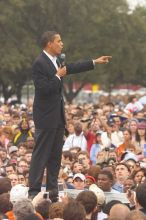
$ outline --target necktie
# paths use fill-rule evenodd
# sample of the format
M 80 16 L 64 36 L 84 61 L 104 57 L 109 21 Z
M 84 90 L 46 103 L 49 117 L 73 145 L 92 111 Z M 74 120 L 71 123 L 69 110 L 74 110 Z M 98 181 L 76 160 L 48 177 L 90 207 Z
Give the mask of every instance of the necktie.
M 59 59 L 57 57 L 56 62 L 58 67 L 62 66 L 61 65 Z

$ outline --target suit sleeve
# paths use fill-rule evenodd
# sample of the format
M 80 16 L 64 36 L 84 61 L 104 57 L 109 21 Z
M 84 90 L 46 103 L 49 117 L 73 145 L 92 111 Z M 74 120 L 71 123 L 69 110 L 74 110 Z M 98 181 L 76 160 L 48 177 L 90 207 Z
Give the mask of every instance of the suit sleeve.
M 53 70 L 48 73 L 50 74 L 47 74 L 43 64 L 40 62 L 35 62 L 33 66 L 33 79 L 36 92 L 40 95 L 47 95 L 54 94 L 58 92 L 59 92 L 59 87 L 60 89 L 61 84 L 60 80 L 56 77 L 55 72 Z
M 88 71 L 94 69 L 94 65 L 92 60 L 87 61 L 82 62 L 67 64 L 66 66 L 67 70 L 67 74 L 72 74 Z

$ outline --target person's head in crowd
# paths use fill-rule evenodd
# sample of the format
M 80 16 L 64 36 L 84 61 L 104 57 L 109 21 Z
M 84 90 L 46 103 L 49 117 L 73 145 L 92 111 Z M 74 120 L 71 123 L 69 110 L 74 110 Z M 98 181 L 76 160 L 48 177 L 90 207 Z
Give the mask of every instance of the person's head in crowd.
M 28 170 L 29 166 L 28 167 L 28 163 L 25 159 L 21 159 L 18 163 L 17 165 L 17 169 L 19 173 L 23 173 Z
M 35 207 L 36 212 L 42 214 L 40 215 L 44 218 L 42 219 L 49 219 L 49 215 L 50 211 L 49 211 L 51 203 L 49 200 L 43 199 L 45 200 L 40 200 L 40 203 L 39 201 Z
M 117 154 L 115 150 L 116 149 L 110 149 L 108 154 L 108 158 L 115 158 L 116 162 L 117 160 Z
M 125 220 L 146 220 L 146 215 L 140 211 L 138 210 L 134 210 L 130 211 L 130 213 L 126 216 Z
M 89 188 L 89 186 L 96 183 L 96 181 L 94 177 L 89 175 L 86 175 L 85 178 L 86 178 L 85 183 L 85 188 Z
M 141 180 L 141 184 L 144 183 L 146 183 L 146 173 L 145 173 Z
M 3 163 L 5 165 L 8 163 L 9 159 L 8 160 L 7 150 L 5 148 L 1 148 L 0 151 L 0 156 Z
M 114 178 L 111 172 L 106 170 L 102 170 L 99 174 L 98 176 L 98 180 L 97 183 L 98 187 L 102 189 L 104 192 L 110 192 L 113 184 L 114 182 Z
M 49 210 L 49 219 L 59 218 L 63 219 L 63 217 L 64 203 L 62 202 L 58 202 L 50 204 L 50 206 L 48 210 Z
M 115 177 L 115 166 L 111 165 L 108 165 L 102 168 L 104 169 L 101 170 L 106 170 L 111 172 L 114 177 Z
M 126 179 L 129 177 L 130 173 L 130 168 L 124 163 L 119 163 L 116 165 L 115 172 L 116 182 L 123 183 L 125 180 Z
M 10 192 L 11 188 L 12 188 L 10 179 L 7 177 L 4 177 L 0 178 L 0 194 L 5 193 L 6 193 Z
M 14 113 L 13 115 L 12 113 L 12 118 L 11 119 L 13 124 L 15 125 L 19 125 L 21 119 L 19 113 Z
M 120 118 L 121 117 L 117 115 L 113 117 L 113 119 L 115 123 L 115 125 L 119 128 L 120 128 L 122 123 Z
M 76 122 L 77 124 L 79 120 L 79 118 L 77 114 L 72 114 L 72 121 L 75 126 Z
M 107 164 L 110 165 L 114 166 L 116 163 L 116 159 L 111 157 L 110 156 L 107 160 Z
M 125 143 L 129 143 L 132 139 L 132 134 L 130 130 L 128 129 L 124 129 L 123 134 L 123 138 L 124 138 L 123 142 Z
M 24 177 L 25 175 L 26 184 L 28 187 L 28 182 L 29 174 L 29 170 L 25 170 L 23 173 Z
M 81 173 L 76 173 L 73 177 L 73 186 L 76 188 L 74 189 L 83 190 L 85 187 L 85 176 Z
M 29 123 L 29 121 L 25 118 L 23 118 L 20 123 L 19 126 L 21 132 L 28 132 L 30 128 Z
M 141 140 L 145 140 L 146 142 L 146 122 L 139 122 L 137 126 L 136 136 L 136 140 L 139 144 Z
M 70 171 L 69 171 L 67 167 L 61 166 L 60 170 L 59 171 L 58 180 L 59 182 L 63 182 L 66 181 L 66 180 L 68 176 Z M 45 182 L 45 178 L 43 182 L 44 183 Z M 44 177 L 45 177 L 45 176 L 44 175 Z
M 65 182 L 68 184 L 71 184 L 72 186 L 73 182 L 73 177 L 74 176 L 70 175 L 66 178 Z
M 13 209 L 14 215 L 16 219 L 17 220 L 24 220 L 24 219 L 27 215 L 32 214 L 35 212 L 32 202 L 28 199 L 22 199 L 18 201 L 13 204 Z
M 131 173 L 133 173 L 136 168 L 136 161 L 134 159 L 130 158 L 124 162 L 129 166 Z
M 72 201 L 70 202 L 66 205 L 65 205 L 63 213 L 63 219 L 66 220 L 85 220 L 86 216 L 86 212 L 85 209 L 82 204 L 76 201 Z
M 106 162 L 106 158 L 107 152 L 103 149 L 102 151 L 98 152 L 96 157 L 97 159 L 96 158 L 97 164 L 98 165 L 100 165 L 104 162 Z
M 135 183 L 132 177 L 128 177 L 124 182 L 123 187 L 123 192 L 126 193 L 129 191 L 127 190 L 132 190 L 130 189 L 135 188 Z
M 87 151 L 80 151 L 78 154 L 78 159 L 79 163 L 83 165 L 83 167 L 85 170 L 89 169 L 90 165 L 90 159 L 89 155 Z
M 35 131 L 35 126 L 33 125 L 31 125 L 29 130 L 34 137 Z
M 72 162 L 73 156 L 72 158 L 72 153 L 69 151 L 63 151 L 62 154 L 62 161 L 60 161 L 64 164 L 67 162 Z
M 13 165 L 15 164 L 10 164 L 10 163 L 5 166 L 6 175 L 9 175 L 16 172 L 16 166 Z
M 29 137 L 31 136 L 27 137 L 26 142 L 28 150 L 29 149 L 33 150 L 35 143 L 34 137 Z
M 136 155 L 137 153 L 136 145 L 132 143 L 130 143 L 126 146 L 128 147 L 126 148 L 128 152 L 130 152 Z M 138 151 L 138 153 L 139 153 L 139 152 Z
M 138 120 L 133 118 L 133 120 L 132 118 L 129 122 L 129 129 L 131 132 L 131 133 L 135 135 L 137 130 L 138 122 Z
M 12 210 L 13 205 L 12 204 L 10 201 L 10 197 L 9 193 L 2 193 L 4 194 L 0 194 L 0 213 L 3 213 L 4 214 L 9 211 Z
M 27 143 L 25 142 L 20 142 L 18 145 L 18 155 L 19 157 L 23 157 L 25 154 L 27 150 Z
M 10 158 L 12 159 L 16 159 L 17 161 L 18 153 L 18 147 L 16 146 L 10 146 L 8 150 L 9 152 Z
M 110 210 L 109 217 L 108 219 L 111 220 L 126 220 L 126 216 L 130 213 L 130 210 L 126 205 L 122 204 L 115 204 L 115 206 L 114 204 Z
M 6 123 L 6 125 L 11 125 L 11 115 L 9 111 L 5 111 L 3 115 L 4 116 L 4 120 Z
M 23 184 L 23 185 L 27 186 L 27 182 L 24 174 L 20 173 L 16 174 L 18 175 L 18 180 L 19 184 Z
M 10 179 L 12 187 L 18 184 L 19 183 L 18 179 L 18 175 L 15 173 L 11 173 L 13 174 L 9 174 L 8 177 Z
M 89 191 L 82 191 L 84 192 L 80 192 L 77 197 L 76 200 L 77 201 L 83 205 L 85 209 L 86 213 L 86 219 L 91 219 L 92 214 L 96 211 L 97 207 L 97 198 L 95 194 L 93 193 L 95 192 Z
M 103 208 L 103 212 L 109 216 L 111 208 L 115 205 L 118 204 L 122 204 L 122 202 L 118 200 L 112 200 L 108 202 L 107 202 Z
M 133 171 L 132 176 L 133 179 L 136 185 L 138 185 L 142 182 L 141 181 L 145 174 L 145 171 L 142 167 L 141 169 Z
M 82 124 L 80 122 L 76 122 L 74 125 L 74 132 L 78 137 L 82 132 Z
M 90 184 L 89 191 L 91 191 L 95 194 L 97 198 L 97 202 L 98 204 L 97 203 L 98 211 L 101 211 L 103 208 L 104 207 L 106 198 L 104 193 L 102 189 L 99 188 L 96 184 L 92 184 L 91 186 Z
M 18 135 L 18 133 L 20 130 L 19 125 L 13 125 L 13 131 L 14 137 L 17 133 Z
M 101 137 L 102 131 L 97 131 L 95 135 L 95 143 L 97 144 L 101 144 L 102 146 L 102 141 Z
M 122 180 L 120 181 L 127 179 L 128 178 L 130 173 L 130 169 L 128 165 L 124 163 L 119 163 L 117 164 L 116 165 L 115 171 L 116 179 L 117 180 Z
M 29 165 L 31 160 L 32 154 L 32 150 L 28 149 L 25 153 L 24 157 L 23 157 L 27 162 Z
M 97 182 L 99 171 L 100 173 L 101 167 L 97 165 L 91 165 L 87 172 L 88 175 L 94 177 L 95 181 Z
M 3 134 L 4 134 L 6 139 L 10 141 L 12 141 L 13 137 L 13 130 L 11 126 L 4 126 L 3 129 Z
M 22 219 L 24 220 L 43 220 L 43 218 L 42 217 L 37 214 L 39 213 L 31 213 L 33 214 L 28 214 L 27 216 Z
M 136 196 L 137 208 L 139 208 L 145 215 L 146 213 L 146 183 L 142 183 L 144 184 L 139 184 L 137 188 L 136 189 Z
M 143 108 L 142 110 L 134 113 L 134 117 L 139 121 L 143 121 L 143 118 L 145 118 L 145 113 Z
M 69 135 L 74 133 L 74 124 L 71 122 L 70 121 L 67 125 L 68 136 Z

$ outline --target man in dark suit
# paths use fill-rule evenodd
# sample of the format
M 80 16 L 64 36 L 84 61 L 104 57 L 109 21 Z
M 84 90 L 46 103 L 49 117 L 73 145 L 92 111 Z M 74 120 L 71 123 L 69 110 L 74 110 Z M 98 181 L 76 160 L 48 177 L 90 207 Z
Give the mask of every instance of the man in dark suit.
M 35 136 L 36 140 L 36 144 L 33 151 L 31 163 L 30 167 L 29 182 L 29 195 L 33 197 L 41 191 L 42 180 L 45 168 L 46 168 L 46 190 L 49 191 L 57 190 L 58 186 L 57 182 L 61 161 L 62 149 L 63 143 L 63 139 L 65 124 L 64 103 L 62 93 L 62 77 L 68 74 L 72 74 L 87 71 L 93 69 L 96 63 L 105 63 L 109 62 L 110 56 L 103 56 L 94 60 L 85 61 L 80 63 L 76 63 L 58 67 L 57 60 L 57 56 L 60 55 L 63 48 L 63 43 L 60 36 L 57 32 L 52 31 L 48 31 L 43 34 L 42 38 L 42 42 L 43 52 L 38 56 L 33 65 L 33 78 L 35 89 L 35 95 L 33 107 L 33 116 L 36 129 Z

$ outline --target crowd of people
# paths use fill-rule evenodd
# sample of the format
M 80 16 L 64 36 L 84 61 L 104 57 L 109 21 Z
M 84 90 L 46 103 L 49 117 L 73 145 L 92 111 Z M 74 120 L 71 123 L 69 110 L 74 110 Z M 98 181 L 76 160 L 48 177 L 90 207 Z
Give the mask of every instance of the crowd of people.
M 137 110 L 132 104 L 128 108 L 125 103 L 122 106 L 109 102 L 104 104 L 69 104 L 65 104 L 66 126 L 62 155 L 61 166 L 58 178 L 58 184 L 63 187 L 60 191 L 59 197 L 54 193 L 47 194 L 46 189 L 46 169 L 44 173 L 41 192 L 31 200 L 28 195 L 29 183 L 28 181 L 31 156 L 35 146 L 35 128 L 33 120 L 31 103 L 27 105 L 22 104 L 10 105 L 1 104 L 0 109 L 0 214 L 0 219 L 14 219 L 18 220 L 29 219 L 51 219 L 60 218 L 65 220 L 80 219 L 95 219 L 99 220 L 104 219 L 122 220 L 139 219 L 146 219 L 146 120 L 146 111 L 145 106 Z M 75 194 L 74 199 L 70 194 Z M 133 96 L 131 100 L 136 99 Z

